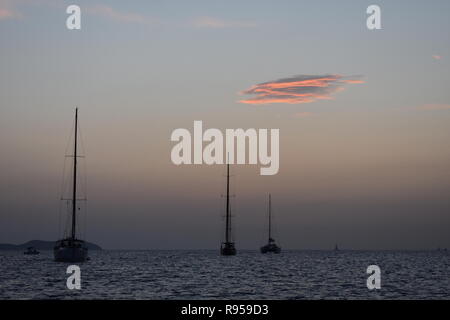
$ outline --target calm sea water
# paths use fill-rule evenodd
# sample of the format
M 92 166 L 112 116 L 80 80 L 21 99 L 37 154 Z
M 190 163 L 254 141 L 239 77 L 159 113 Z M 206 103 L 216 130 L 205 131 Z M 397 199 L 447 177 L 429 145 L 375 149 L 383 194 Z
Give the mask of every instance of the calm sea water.
M 81 265 L 82 290 L 69 290 L 66 286 L 66 268 L 69 264 L 53 262 L 50 250 L 35 256 L 27 256 L 19 252 L 0 252 L 0 299 L 7 299 L 450 299 L 450 252 L 441 251 L 431 252 L 297 251 L 286 251 L 279 255 L 263 255 L 255 251 L 241 251 L 235 257 L 222 257 L 215 251 L 90 251 L 91 260 Z M 366 285 L 366 267 L 376 263 L 381 269 L 381 290 L 369 291 Z

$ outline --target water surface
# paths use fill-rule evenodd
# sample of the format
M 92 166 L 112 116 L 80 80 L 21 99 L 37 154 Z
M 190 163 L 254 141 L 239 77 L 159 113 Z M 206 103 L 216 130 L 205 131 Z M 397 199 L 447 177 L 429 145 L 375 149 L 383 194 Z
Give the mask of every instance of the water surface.
M 238 256 L 226 257 L 219 256 L 217 251 L 114 251 L 90 251 L 91 260 L 81 265 L 82 290 L 69 290 L 66 286 L 66 268 L 69 264 L 53 262 L 51 251 L 44 251 L 38 256 L 26 256 L 22 252 L 0 251 L 0 299 L 450 299 L 450 253 L 443 251 L 418 252 L 400 251 L 285 251 L 278 255 L 263 255 L 256 251 L 239 251 Z M 366 267 L 374 263 L 382 269 L 381 290 L 368 290 L 366 284 Z

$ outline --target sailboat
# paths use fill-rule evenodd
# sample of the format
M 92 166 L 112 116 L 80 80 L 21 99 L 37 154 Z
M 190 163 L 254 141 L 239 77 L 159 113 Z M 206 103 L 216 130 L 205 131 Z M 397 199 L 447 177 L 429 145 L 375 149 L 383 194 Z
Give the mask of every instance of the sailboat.
M 71 231 L 69 236 L 56 242 L 54 248 L 54 260 L 60 262 L 83 262 L 88 259 L 88 248 L 83 240 L 77 239 L 76 234 L 76 221 L 77 199 L 77 159 L 79 156 L 77 155 L 78 121 L 78 108 L 76 108 L 75 113 L 74 153 L 73 154 L 73 175 L 72 196 L 71 203 L 72 201 L 71 212 Z
M 229 163 L 227 163 L 227 172 L 226 195 L 226 217 L 225 236 L 225 240 L 226 241 L 221 244 L 221 250 L 220 248 L 221 255 L 229 256 L 232 255 L 236 255 L 236 250 L 234 242 L 231 241 L 231 219 L 230 198 L 229 191 L 230 187 L 229 178 Z
M 260 248 L 261 253 L 277 253 L 277 254 L 281 252 L 281 248 L 280 247 L 276 245 L 275 241 L 272 237 L 271 222 L 271 196 L 269 193 L 269 212 L 268 217 L 269 221 L 268 238 L 268 243 L 264 246 Z

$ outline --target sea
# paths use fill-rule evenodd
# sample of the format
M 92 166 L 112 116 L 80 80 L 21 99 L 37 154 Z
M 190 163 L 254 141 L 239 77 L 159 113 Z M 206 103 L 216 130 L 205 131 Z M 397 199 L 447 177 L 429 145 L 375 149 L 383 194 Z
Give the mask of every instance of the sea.
M 450 252 L 440 251 L 284 251 L 280 254 L 262 254 L 256 251 L 239 251 L 236 256 L 220 256 L 218 250 L 168 251 L 153 250 L 147 251 L 126 251 L 103 250 L 90 252 L 90 261 L 77 264 L 80 268 L 81 288 L 72 290 L 67 288 L 67 267 L 71 264 L 54 262 L 51 251 L 42 251 L 40 255 L 29 256 L 17 251 L 0 251 L 0 299 L 183 299 L 274 299 L 278 300 L 329 299 L 450 299 Z M 369 290 L 367 286 L 367 268 L 370 264 L 380 267 L 380 289 Z

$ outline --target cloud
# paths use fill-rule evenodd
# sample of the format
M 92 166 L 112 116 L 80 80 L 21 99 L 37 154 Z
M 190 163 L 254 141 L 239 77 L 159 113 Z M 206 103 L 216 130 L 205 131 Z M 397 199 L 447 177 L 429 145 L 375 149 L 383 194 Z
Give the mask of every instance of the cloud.
M 442 56 L 438 55 L 434 54 L 436 55 L 432 55 L 432 58 L 435 60 L 441 60 L 442 58 Z
M 0 20 L 13 19 L 22 17 L 22 15 L 15 7 L 14 3 L 8 0 L 0 0 Z
M 87 12 L 92 15 L 96 15 L 108 18 L 112 20 L 120 22 L 129 23 L 147 24 L 151 22 L 148 18 L 136 13 L 129 13 L 121 12 L 116 10 L 111 7 L 104 5 L 96 5 L 86 8 Z
M 235 21 L 228 21 L 220 19 L 209 17 L 201 17 L 193 21 L 193 25 L 197 27 L 204 28 L 247 28 L 256 27 L 256 24 L 251 22 Z
M 361 76 L 348 77 L 344 77 L 340 75 L 299 75 L 292 77 L 258 84 L 240 93 L 245 94 L 256 95 L 252 98 L 241 100 L 238 102 L 248 104 L 260 104 L 283 103 L 291 104 L 310 103 L 320 99 L 332 99 L 331 95 L 336 92 L 342 91 L 345 84 L 351 84 L 364 83 L 364 81 L 360 80 Z
M 8 9 L 4 8 L 0 8 L 0 20 L 5 19 L 7 19 L 15 17 L 15 13 L 12 11 Z
M 424 104 L 426 105 L 419 106 L 418 109 L 421 110 L 425 111 L 438 110 L 446 110 L 450 109 L 450 104 Z
M 91 15 L 104 17 L 114 21 L 126 23 L 149 24 L 156 21 L 137 13 L 121 12 L 109 6 L 98 4 L 100 5 L 81 6 L 82 15 L 85 12 Z M 65 6 L 62 2 L 55 0 L 34 0 L 33 2 L 26 0 L 0 0 L 0 20 L 4 19 L 20 17 L 22 16 L 18 10 L 17 12 L 17 7 L 26 5 L 43 6 L 54 8 L 60 8 Z

